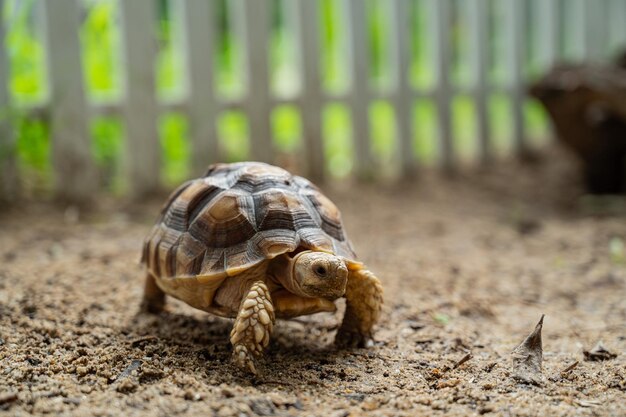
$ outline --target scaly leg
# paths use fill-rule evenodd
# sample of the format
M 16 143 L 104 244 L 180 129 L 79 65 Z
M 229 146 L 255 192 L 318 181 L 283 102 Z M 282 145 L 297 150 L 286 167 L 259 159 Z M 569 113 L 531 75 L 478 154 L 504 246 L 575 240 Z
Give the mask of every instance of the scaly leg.
M 165 304 L 165 293 L 160 289 L 156 283 L 155 277 L 148 271 L 146 278 L 144 290 L 144 296 L 141 305 L 141 311 L 150 313 L 157 314 L 163 311 Z
M 372 337 L 372 328 L 379 318 L 383 301 L 383 291 L 381 283 L 372 272 L 364 269 L 359 269 L 350 271 L 345 295 L 346 299 L 346 312 L 341 326 L 335 338 L 335 344 L 342 347 L 365 347 Z
M 269 292 L 265 284 L 261 281 L 257 281 L 251 285 L 247 295 L 242 301 L 241 305 L 230 336 L 230 340 L 233 346 L 233 359 L 236 365 L 242 368 L 246 368 L 251 372 L 255 374 L 257 373 L 254 361 L 254 357 L 258 357 L 262 355 L 263 349 L 268 346 L 271 333 L 275 319 L 274 309 Z

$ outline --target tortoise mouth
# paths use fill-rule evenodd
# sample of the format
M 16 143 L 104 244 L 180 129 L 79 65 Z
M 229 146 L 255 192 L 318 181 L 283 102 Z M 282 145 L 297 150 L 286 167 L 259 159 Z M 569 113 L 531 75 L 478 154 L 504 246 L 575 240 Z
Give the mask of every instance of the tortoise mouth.
M 333 287 L 323 289 L 318 285 L 303 285 L 302 288 L 303 292 L 309 297 L 314 298 L 321 298 L 333 301 L 341 297 L 345 294 L 345 290 L 346 284 L 342 285 L 338 285 Z

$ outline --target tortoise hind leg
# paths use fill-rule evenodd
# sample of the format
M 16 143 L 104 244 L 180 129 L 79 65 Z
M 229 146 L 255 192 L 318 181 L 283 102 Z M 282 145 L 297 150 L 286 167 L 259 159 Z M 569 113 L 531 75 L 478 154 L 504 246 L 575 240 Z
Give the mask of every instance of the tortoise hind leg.
M 247 369 L 254 374 L 257 373 L 254 361 L 254 357 L 258 357 L 262 355 L 264 349 L 268 346 L 275 319 L 274 307 L 267 286 L 261 281 L 257 281 L 252 284 L 247 294 L 243 299 L 230 336 L 230 340 L 233 346 L 233 360 L 239 368 Z
M 165 293 L 160 289 L 156 283 L 155 278 L 149 271 L 146 276 L 143 299 L 141 305 L 141 311 L 150 313 L 157 314 L 163 311 L 165 306 Z
M 365 347 L 372 337 L 372 328 L 379 318 L 383 301 L 383 291 L 381 283 L 373 273 L 364 269 L 350 270 L 345 294 L 346 302 L 346 309 L 343 321 L 335 339 L 335 345 L 342 347 Z

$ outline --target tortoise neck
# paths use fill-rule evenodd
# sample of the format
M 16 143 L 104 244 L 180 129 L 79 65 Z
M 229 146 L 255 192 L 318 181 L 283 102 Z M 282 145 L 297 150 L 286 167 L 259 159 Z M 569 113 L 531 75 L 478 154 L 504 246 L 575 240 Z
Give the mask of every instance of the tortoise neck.
M 303 251 L 294 255 L 286 254 L 282 254 L 271 260 L 268 269 L 267 274 L 272 281 L 276 284 L 283 287 L 291 293 L 302 296 L 308 296 L 301 289 L 295 278 L 295 270 L 294 268 L 297 260 L 300 255 L 310 251 Z

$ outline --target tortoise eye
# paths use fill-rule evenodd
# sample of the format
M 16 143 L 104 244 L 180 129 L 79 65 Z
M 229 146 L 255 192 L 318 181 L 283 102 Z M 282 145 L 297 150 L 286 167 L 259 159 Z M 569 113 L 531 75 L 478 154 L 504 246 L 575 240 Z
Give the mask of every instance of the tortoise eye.
M 326 268 L 322 266 L 317 266 L 315 269 L 315 273 L 320 276 L 322 277 L 326 276 L 327 272 Z

